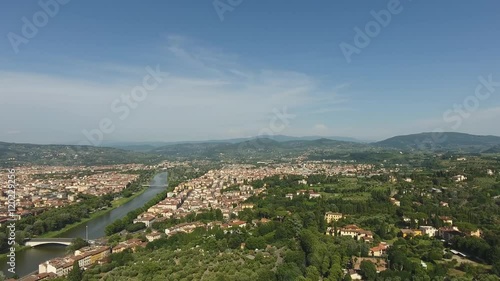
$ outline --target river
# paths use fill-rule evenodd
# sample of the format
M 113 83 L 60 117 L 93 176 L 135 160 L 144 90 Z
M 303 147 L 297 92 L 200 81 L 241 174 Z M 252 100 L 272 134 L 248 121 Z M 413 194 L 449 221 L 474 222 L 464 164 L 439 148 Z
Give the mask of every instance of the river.
M 168 185 L 167 172 L 157 174 L 151 182 L 149 188 L 141 194 L 123 205 L 113 210 L 86 223 L 69 230 L 58 237 L 71 238 L 81 237 L 85 240 L 86 232 L 86 226 L 88 226 L 88 236 L 89 240 L 96 239 L 105 236 L 105 227 L 116 220 L 124 217 L 129 212 L 143 206 L 156 195 L 165 190 Z M 39 264 L 56 257 L 63 256 L 66 254 L 65 246 L 53 245 L 44 245 L 33 248 L 27 249 L 23 251 L 16 253 L 16 275 L 23 276 L 37 270 Z M 13 276 L 8 271 L 9 267 L 4 260 L 0 267 L 1 271 L 7 276 Z

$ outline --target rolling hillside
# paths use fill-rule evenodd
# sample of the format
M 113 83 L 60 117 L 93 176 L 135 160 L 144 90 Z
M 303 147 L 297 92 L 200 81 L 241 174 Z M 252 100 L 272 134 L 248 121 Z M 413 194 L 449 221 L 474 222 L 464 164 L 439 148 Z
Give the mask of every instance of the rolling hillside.
M 54 145 L 21 144 L 0 142 L 0 166 L 5 167 L 13 167 L 24 164 L 39 165 L 98 165 L 111 164 L 134 163 L 156 163 L 159 158 L 153 154 L 149 154 L 120 150 L 121 149 L 86 146 Z
M 154 149 L 151 153 L 160 154 L 169 158 L 173 157 L 191 159 L 212 159 L 210 160 L 238 159 L 242 160 L 249 159 L 272 159 L 276 160 L 284 158 L 300 156 L 306 152 L 325 151 L 333 150 L 338 151 L 357 149 L 363 149 L 370 146 L 364 144 L 326 139 L 308 140 L 304 140 L 278 141 L 266 138 L 260 138 L 245 141 L 238 143 L 216 143 L 212 142 L 206 143 L 192 143 L 168 145 Z
M 307 155 L 309 159 L 319 160 L 324 159 L 338 159 L 366 161 L 366 160 L 381 161 L 387 156 L 384 152 L 392 155 L 390 151 L 452 151 L 466 153 L 500 153 L 500 137 L 494 136 L 481 136 L 459 133 L 444 133 L 440 135 L 438 141 L 433 141 L 433 133 L 423 133 L 401 136 L 396 136 L 383 141 L 370 144 L 335 140 L 325 138 L 310 140 L 298 138 L 290 140 L 261 138 L 237 142 L 221 141 L 174 143 L 156 147 L 143 144 L 136 146 L 131 150 L 103 147 L 60 145 L 19 144 L 0 142 L 0 167 L 11 167 L 24 164 L 45 165 L 91 165 L 129 163 L 156 163 L 163 159 L 180 160 L 203 159 L 216 161 L 253 162 L 261 160 L 289 161 L 290 158 Z
M 485 136 L 473 135 L 462 133 L 447 132 L 439 134 L 429 133 L 424 133 L 400 136 L 396 136 L 379 142 L 373 143 L 373 145 L 386 148 L 390 148 L 404 150 L 425 150 L 446 151 L 450 150 L 468 152 L 481 152 L 500 144 L 500 137 L 494 136 Z
M 484 153 L 499 154 L 500 154 L 500 144 L 495 146 L 494 146 L 482 152 Z

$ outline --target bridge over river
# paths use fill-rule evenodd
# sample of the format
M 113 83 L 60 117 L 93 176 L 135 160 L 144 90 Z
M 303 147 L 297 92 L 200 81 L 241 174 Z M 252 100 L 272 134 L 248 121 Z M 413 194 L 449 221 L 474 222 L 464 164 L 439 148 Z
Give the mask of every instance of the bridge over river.
M 59 235 L 63 238 L 36 238 L 26 241 L 27 249 L 16 252 L 16 275 L 23 276 L 30 274 L 38 269 L 38 265 L 50 259 L 63 256 L 67 254 L 67 245 L 70 245 L 73 239 L 79 237 L 83 239 L 95 240 L 106 236 L 105 231 L 106 226 L 121 218 L 125 217 L 129 212 L 142 207 L 158 194 L 166 190 L 168 182 L 167 179 L 167 172 L 156 175 L 154 180 L 150 183 L 145 191 L 130 201 L 106 213 L 87 222 L 74 227 Z M 14 275 L 8 271 L 9 265 L 3 261 L 0 265 L 0 269 L 8 278 Z
M 35 238 L 28 240 L 25 244 L 26 246 L 35 247 L 41 245 L 52 244 L 56 244 L 68 246 L 70 245 L 74 238 Z

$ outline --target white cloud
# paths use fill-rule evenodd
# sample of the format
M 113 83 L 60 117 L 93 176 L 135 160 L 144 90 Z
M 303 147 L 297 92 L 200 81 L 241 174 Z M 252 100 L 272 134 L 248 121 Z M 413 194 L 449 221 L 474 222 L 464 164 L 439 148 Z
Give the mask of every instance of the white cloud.
M 313 130 L 317 133 L 324 133 L 328 131 L 328 127 L 326 125 L 322 124 L 316 124 L 315 126 L 314 124 Z
M 434 118 L 432 118 L 417 120 L 411 126 L 413 130 L 431 131 L 441 129 L 444 131 L 452 131 L 483 132 L 483 133 L 490 132 L 500 135 L 500 128 L 495 125 L 500 118 L 500 107 L 482 107 L 475 111 L 465 112 L 468 115 L 461 116 L 458 112 L 452 116 L 460 117 L 460 123 L 452 122 L 448 122 L 441 116 Z M 495 130 L 491 128 L 498 128 Z
M 251 69 L 241 65 L 237 55 L 224 53 L 218 50 L 191 45 L 191 40 L 178 36 L 170 36 L 167 41 L 167 54 L 158 62 L 161 70 L 170 74 L 137 108 L 132 110 L 130 116 L 122 121 L 109 109 L 112 101 L 130 93 L 133 87 L 141 84 L 146 72 L 143 67 L 107 63 L 97 64 L 92 67 L 93 74 L 90 78 L 84 75 L 78 79 L 60 74 L 2 71 L 0 75 L 0 95 L 5 98 L 0 101 L 0 116 L 7 119 L 22 112 L 17 128 L 24 132 L 22 141 L 37 142 L 40 137 L 34 128 L 49 128 L 54 135 L 42 137 L 46 142 L 74 140 L 74 135 L 80 135 L 83 129 L 95 129 L 102 118 L 110 118 L 116 123 L 116 131 L 105 140 L 174 140 L 207 139 L 256 135 L 264 128 L 268 127 L 273 114 L 273 109 L 281 109 L 286 106 L 291 114 L 301 110 L 311 110 L 341 103 L 338 95 L 327 93 L 324 88 L 336 88 L 322 82 L 307 74 L 294 71 L 265 68 Z M 5 125 L 0 124 L 0 131 L 11 130 Z M 78 68 L 80 64 L 71 63 L 71 67 Z M 82 67 L 92 63 L 81 62 Z M 101 75 L 100 80 L 92 78 Z
M 6 134 L 9 135 L 14 135 L 22 133 L 20 132 L 22 131 L 14 130 L 10 130 L 12 131 L 7 131 Z

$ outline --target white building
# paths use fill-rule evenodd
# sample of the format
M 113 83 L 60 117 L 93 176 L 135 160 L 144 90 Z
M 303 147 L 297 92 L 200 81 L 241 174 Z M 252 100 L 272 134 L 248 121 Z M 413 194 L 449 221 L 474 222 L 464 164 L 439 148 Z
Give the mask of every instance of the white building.
M 463 175 L 457 175 L 452 178 L 455 182 L 461 182 L 467 180 L 467 177 Z
M 324 217 L 327 223 L 330 223 L 334 221 L 337 221 L 343 218 L 343 214 L 341 213 L 327 212 Z
M 420 226 L 419 228 L 422 232 L 423 235 L 426 235 L 430 237 L 435 237 L 438 230 L 435 228 L 431 226 Z
M 74 261 L 72 259 L 64 258 L 57 258 L 45 262 L 41 264 L 39 264 L 39 274 L 46 273 L 54 273 L 59 276 L 64 276 L 68 275 L 71 270 L 72 270 Z

